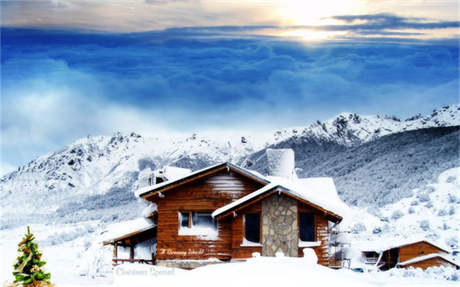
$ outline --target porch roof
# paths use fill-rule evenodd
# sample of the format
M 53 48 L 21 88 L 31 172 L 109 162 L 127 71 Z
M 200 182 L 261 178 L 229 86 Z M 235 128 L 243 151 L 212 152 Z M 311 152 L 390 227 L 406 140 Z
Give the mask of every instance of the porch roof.
M 144 237 L 157 227 L 154 223 L 151 222 L 147 219 L 141 218 L 136 219 L 128 221 L 111 225 L 109 228 L 110 230 L 105 237 L 106 238 L 103 242 L 103 245 L 113 244 L 118 243 L 122 243 L 125 241 L 132 240 L 140 237 Z

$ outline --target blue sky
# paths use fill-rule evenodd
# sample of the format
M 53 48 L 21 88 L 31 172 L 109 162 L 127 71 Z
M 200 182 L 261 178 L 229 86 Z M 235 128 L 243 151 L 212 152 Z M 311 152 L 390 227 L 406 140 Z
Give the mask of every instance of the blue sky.
M 240 6 L 228 7 L 228 13 L 219 13 L 219 8 L 196 7 L 196 3 L 178 0 L 142 2 L 143 7 L 162 7 L 166 14 L 151 27 L 148 16 L 140 13 L 134 22 L 113 21 L 113 14 L 120 20 L 133 19 L 102 1 L 107 6 L 74 8 L 76 1 L 2 1 L 2 81 L 1 85 L 2 99 L 2 172 L 23 164 L 44 153 L 52 151 L 86 135 L 110 134 L 116 131 L 134 131 L 148 135 L 164 135 L 219 130 L 265 131 L 277 128 L 304 125 L 318 119 L 326 119 L 344 111 L 368 114 L 388 114 L 406 117 L 459 101 L 459 68 L 458 21 L 450 10 L 434 9 L 423 14 L 398 15 L 388 7 L 384 12 L 367 10 L 345 11 L 351 14 L 326 14 L 341 12 L 322 9 L 322 19 L 305 21 L 293 12 L 292 17 L 302 19 L 294 23 L 277 17 L 268 4 L 252 18 L 247 15 L 253 7 Z M 111 17 L 90 18 L 91 14 L 105 7 Z M 452 3 L 446 0 L 443 7 L 452 9 Z

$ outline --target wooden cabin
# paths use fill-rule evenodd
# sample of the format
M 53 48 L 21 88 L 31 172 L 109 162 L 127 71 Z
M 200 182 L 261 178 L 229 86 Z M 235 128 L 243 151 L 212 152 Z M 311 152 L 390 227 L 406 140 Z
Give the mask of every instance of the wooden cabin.
M 112 244 L 116 250 L 118 246 L 130 246 L 134 249 L 135 244 L 153 237 L 156 243 L 151 262 L 156 264 L 192 268 L 211 259 L 222 261 L 238 260 L 252 257 L 255 251 L 264 256 L 273 256 L 280 251 L 286 256 L 303 256 L 302 249 L 308 247 L 313 248 L 318 257 L 319 264 L 330 266 L 329 227 L 342 221 L 340 213 L 341 202 L 338 198 L 333 181 L 329 178 L 298 179 L 294 178 L 267 177 L 228 163 L 222 163 L 190 174 L 175 180 L 163 182 L 141 189 L 137 195 L 157 208 L 149 216 L 152 221 L 152 228 L 139 233 L 134 232 L 105 241 L 104 244 Z M 136 261 L 136 254 L 132 253 L 129 261 Z M 118 264 L 116 251 L 114 251 L 114 262 Z
M 425 269 L 429 267 L 440 266 L 450 266 L 458 269 L 460 265 L 449 258 L 449 252 L 444 248 L 426 239 L 420 240 L 407 240 L 390 244 L 383 247 L 375 248 L 368 248 L 362 251 L 362 254 L 367 264 L 375 265 L 379 270 L 388 270 L 392 268 L 407 268 L 412 267 Z

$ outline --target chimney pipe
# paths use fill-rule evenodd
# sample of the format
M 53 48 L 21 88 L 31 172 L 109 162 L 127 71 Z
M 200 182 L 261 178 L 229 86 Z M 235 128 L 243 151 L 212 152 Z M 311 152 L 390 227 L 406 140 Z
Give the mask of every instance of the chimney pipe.
M 291 149 L 267 149 L 266 152 L 268 164 L 268 172 L 270 176 L 276 176 L 288 178 L 296 178 L 297 176 L 295 172 L 295 164 L 294 151 Z

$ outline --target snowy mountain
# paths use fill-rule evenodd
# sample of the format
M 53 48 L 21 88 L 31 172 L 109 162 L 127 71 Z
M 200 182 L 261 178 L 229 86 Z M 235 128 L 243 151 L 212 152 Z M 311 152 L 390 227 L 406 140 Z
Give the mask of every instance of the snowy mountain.
M 147 184 L 147 180 L 153 171 L 166 165 L 185 167 L 195 170 L 223 161 L 238 161 L 240 157 L 251 153 L 262 147 L 254 143 L 249 136 L 226 140 L 218 139 L 214 140 L 194 134 L 190 137 L 170 139 L 146 138 L 134 133 L 126 135 L 118 133 L 112 136 L 100 136 L 83 138 L 58 151 L 40 157 L 19 168 L 15 171 L 3 177 L 0 181 L 1 217 L 0 226 L 19 223 L 25 220 L 30 222 L 30 214 L 34 214 L 34 220 L 39 222 L 47 218 L 63 218 L 70 215 L 66 220 L 99 218 L 103 216 L 109 219 L 116 215 L 117 210 L 112 207 L 135 203 L 134 191 Z M 22 202 L 24 209 L 18 213 L 17 202 Z M 136 215 L 127 213 L 124 217 L 131 217 Z M 136 211 L 136 207 L 128 209 Z M 110 213 L 111 208 L 115 214 Z
M 336 143 L 348 146 L 361 144 L 378 138 L 387 135 L 407 131 L 433 127 L 440 127 L 460 125 L 460 105 L 452 105 L 450 106 L 445 106 L 440 109 L 435 110 L 429 115 L 424 116 L 418 114 L 405 120 L 401 120 L 394 116 L 366 115 L 360 115 L 353 113 L 342 113 L 335 117 L 324 122 L 318 121 L 306 127 L 299 127 L 282 130 L 275 132 L 275 143 L 283 142 L 289 139 L 303 137 Z
M 362 187 L 368 188 L 370 180 L 385 174 L 380 164 L 388 152 L 393 153 L 391 144 L 372 158 L 361 158 L 381 142 L 385 135 L 395 134 L 402 135 L 409 131 L 432 127 L 460 126 L 460 106 L 454 105 L 436 110 L 428 116 L 416 116 L 404 121 L 385 116 L 365 116 L 344 113 L 324 122 L 318 122 L 304 128 L 287 129 L 275 132 L 272 137 L 253 135 L 196 135 L 172 138 L 144 137 L 134 133 L 128 134 L 118 133 L 112 136 L 99 136 L 83 138 L 58 151 L 39 157 L 0 179 L 0 227 L 4 228 L 24 222 L 50 220 L 67 221 L 86 220 L 102 218 L 108 221 L 118 218 L 131 218 L 137 215 L 136 208 L 126 208 L 127 212 L 120 215 L 116 206 L 137 204 L 132 192 L 147 184 L 147 179 L 155 169 L 170 165 L 196 170 L 219 162 L 228 161 L 263 172 L 265 147 L 292 147 L 296 154 L 296 165 L 298 173 L 303 176 L 325 175 L 334 177 L 344 200 L 349 203 L 387 203 L 408 195 L 407 191 L 417 186 L 405 186 L 401 196 L 389 199 L 383 195 L 394 189 L 383 181 L 377 193 L 371 196 L 372 200 L 362 201 Z M 450 168 L 457 158 L 452 151 L 455 147 L 455 135 L 450 135 L 449 142 L 450 151 L 441 159 L 439 168 Z M 424 154 L 425 145 L 429 140 L 417 137 L 403 146 L 418 146 L 416 154 L 433 155 L 429 147 Z M 368 170 L 369 166 L 378 166 L 374 174 L 361 173 L 359 168 Z M 432 134 L 433 145 L 442 145 L 437 135 Z M 18 212 L 16 203 L 21 201 L 24 209 Z M 395 136 L 394 143 L 402 140 L 401 136 Z M 428 177 L 427 171 L 422 177 Z M 424 142 L 417 145 L 418 140 Z

